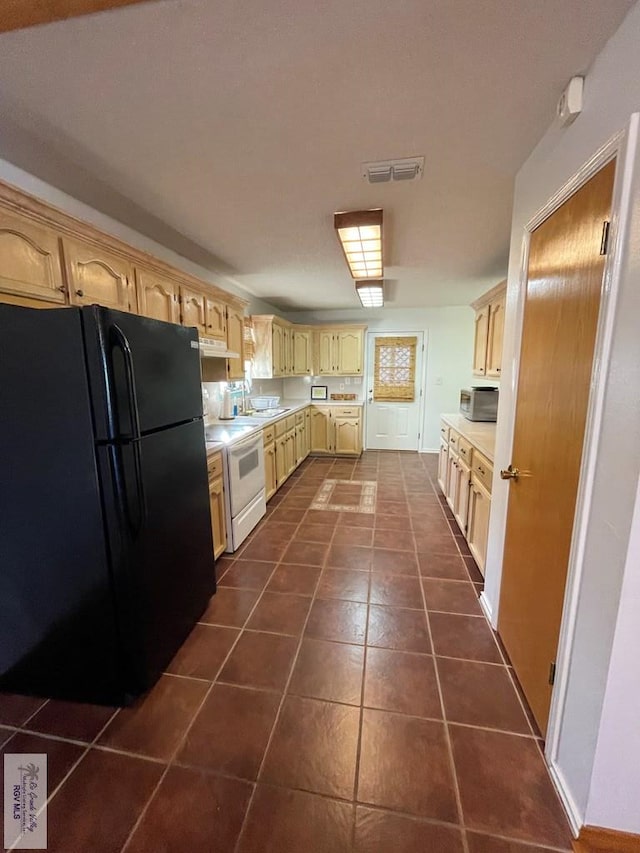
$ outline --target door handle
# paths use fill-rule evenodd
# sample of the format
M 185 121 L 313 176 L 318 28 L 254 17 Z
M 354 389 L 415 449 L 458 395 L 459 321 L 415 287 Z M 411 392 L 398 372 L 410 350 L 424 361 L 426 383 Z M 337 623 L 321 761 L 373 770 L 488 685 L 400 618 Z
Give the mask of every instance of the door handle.
M 517 481 L 521 473 L 518 468 L 515 468 L 510 464 L 506 470 L 501 470 L 500 475 L 501 479 L 506 480 L 511 480 Z

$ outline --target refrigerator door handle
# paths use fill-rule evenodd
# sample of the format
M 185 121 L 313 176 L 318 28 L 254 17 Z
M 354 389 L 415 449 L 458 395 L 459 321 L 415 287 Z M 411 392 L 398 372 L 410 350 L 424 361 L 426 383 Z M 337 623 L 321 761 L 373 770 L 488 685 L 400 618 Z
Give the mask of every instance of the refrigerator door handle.
M 112 348 L 117 347 L 122 353 L 126 376 L 126 388 L 128 401 L 130 421 L 134 440 L 140 438 L 140 428 L 137 396 L 135 384 L 135 376 L 133 368 L 133 358 L 129 342 L 119 326 L 113 324 L 109 330 L 112 341 Z
M 112 346 L 119 348 L 122 353 L 126 377 L 126 387 L 129 411 L 129 416 L 133 434 L 133 439 L 130 444 L 133 455 L 135 484 L 137 507 L 136 518 L 132 518 L 126 486 L 126 482 L 119 472 L 122 470 L 122 448 L 120 448 L 120 460 L 115 461 L 117 488 L 122 500 L 129 524 L 134 535 L 139 532 L 146 518 L 146 506 L 142 475 L 142 466 L 140 440 L 140 429 L 137 398 L 132 353 L 128 340 L 120 328 L 115 324 L 110 327 L 110 336 L 112 340 Z

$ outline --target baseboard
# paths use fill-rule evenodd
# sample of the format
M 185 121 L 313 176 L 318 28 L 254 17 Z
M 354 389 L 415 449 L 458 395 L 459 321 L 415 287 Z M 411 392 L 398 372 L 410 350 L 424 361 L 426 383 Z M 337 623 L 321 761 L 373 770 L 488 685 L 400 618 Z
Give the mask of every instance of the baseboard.
M 573 843 L 575 853 L 640 853 L 640 835 L 592 826 L 583 826 L 580 831 L 579 837 Z
M 581 812 L 570 791 L 563 774 L 552 757 L 546 754 L 547 764 L 552 781 L 565 811 L 573 834 L 577 836 L 585 816 Z
M 479 597 L 479 602 L 482 609 L 491 626 L 493 624 L 493 614 L 491 605 L 485 594 L 484 590 Z

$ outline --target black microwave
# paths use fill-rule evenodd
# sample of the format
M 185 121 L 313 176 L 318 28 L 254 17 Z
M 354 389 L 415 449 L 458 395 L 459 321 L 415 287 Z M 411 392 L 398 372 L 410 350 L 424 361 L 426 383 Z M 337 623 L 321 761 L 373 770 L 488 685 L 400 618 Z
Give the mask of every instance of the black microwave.
M 469 389 L 462 389 L 460 393 L 460 413 L 466 418 L 471 421 L 479 421 L 494 422 L 497 420 L 498 400 L 498 388 L 494 386 L 476 386 Z

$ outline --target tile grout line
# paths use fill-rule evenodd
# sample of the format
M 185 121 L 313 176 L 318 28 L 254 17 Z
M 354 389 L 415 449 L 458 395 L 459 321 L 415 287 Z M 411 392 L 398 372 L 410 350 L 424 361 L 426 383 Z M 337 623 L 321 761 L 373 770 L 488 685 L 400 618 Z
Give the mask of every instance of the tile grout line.
M 263 770 L 285 702 L 288 696 L 288 690 L 304 639 L 306 629 L 316 597 L 316 592 L 328 559 L 328 556 L 337 526 L 337 521 L 332 527 L 332 532 L 329 540 L 326 554 L 322 564 L 320 573 L 316 582 L 307 613 L 290 667 L 288 676 L 282 692 L 281 698 L 262 757 L 256 776 L 252 792 L 248 801 L 241 827 L 234 849 L 235 853 L 239 850 L 244 835 L 256 792 Z M 309 510 L 307 509 L 300 523 L 303 523 Z
M 439 670 L 435 656 L 435 649 L 428 608 L 423 584 L 421 582 L 420 587 L 433 658 L 434 673 L 440 701 L 444 731 L 448 754 L 450 771 L 452 774 L 455 798 L 458 815 L 463 853 L 470 853 L 470 850 L 464 823 L 464 816 L 459 783 L 447 718 Z M 418 554 L 416 546 L 415 555 L 419 568 Z
M 174 761 L 187 738 L 190 731 L 212 692 L 218 677 L 238 644 L 243 633 L 244 628 L 258 606 L 263 597 L 266 587 L 280 564 L 276 563 L 265 585 L 238 631 L 238 634 L 218 668 L 215 675 L 196 710 L 171 755 L 157 783 L 139 814 L 121 848 L 120 853 L 124 853 L 128 847 L 169 771 L 174 765 Z

